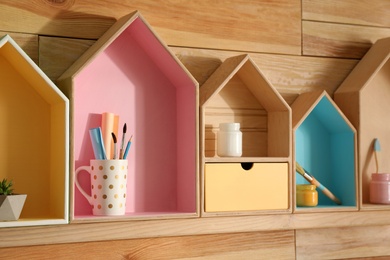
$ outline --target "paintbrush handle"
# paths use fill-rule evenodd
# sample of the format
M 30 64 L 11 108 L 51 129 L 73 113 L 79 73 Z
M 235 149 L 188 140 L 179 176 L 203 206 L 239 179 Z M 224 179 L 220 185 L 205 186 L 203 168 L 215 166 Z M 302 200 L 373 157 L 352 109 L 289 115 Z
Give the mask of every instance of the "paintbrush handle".
M 323 193 L 324 194 L 333 201 L 337 204 L 340 205 L 342 204 L 340 200 L 330 191 L 318 181 L 313 177 L 312 178 L 311 184 L 312 184 L 319 188 Z
M 380 145 L 379 140 L 380 139 L 376 138 L 374 140 L 374 152 L 376 168 L 376 173 L 379 173 L 379 161 L 378 156 L 379 158 L 379 153 L 381 149 Z
M 376 172 L 377 173 L 379 173 L 379 164 L 378 161 L 379 163 L 378 157 L 378 153 L 376 150 L 374 153 L 375 158 Z

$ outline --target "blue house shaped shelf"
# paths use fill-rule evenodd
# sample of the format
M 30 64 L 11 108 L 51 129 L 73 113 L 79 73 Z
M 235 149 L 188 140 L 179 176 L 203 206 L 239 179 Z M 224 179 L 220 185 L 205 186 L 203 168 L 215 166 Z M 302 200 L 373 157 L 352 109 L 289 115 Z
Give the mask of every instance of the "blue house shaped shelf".
M 320 183 L 326 187 L 341 200 L 342 204 L 338 205 L 331 200 L 318 189 L 318 206 L 314 207 L 295 207 L 295 210 L 334 210 L 339 207 L 342 210 L 357 210 L 357 204 L 356 147 L 357 138 L 356 137 L 356 131 L 353 126 L 338 108 L 326 91 L 317 91 L 301 94 L 292 105 L 293 140 L 294 140 L 295 153 L 294 162 L 297 162 L 316 178 Z M 295 184 L 303 184 L 308 182 L 299 174 L 295 173 Z

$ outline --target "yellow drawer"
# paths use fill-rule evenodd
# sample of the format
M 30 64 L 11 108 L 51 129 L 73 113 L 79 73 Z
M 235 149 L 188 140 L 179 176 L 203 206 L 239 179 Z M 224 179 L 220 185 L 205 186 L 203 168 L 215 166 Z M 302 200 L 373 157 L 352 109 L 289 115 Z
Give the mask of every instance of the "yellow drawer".
M 288 163 L 253 163 L 253 167 L 248 170 L 243 169 L 241 163 L 209 163 L 205 165 L 205 212 L 233 211 L 264 210 L 288 209 Z

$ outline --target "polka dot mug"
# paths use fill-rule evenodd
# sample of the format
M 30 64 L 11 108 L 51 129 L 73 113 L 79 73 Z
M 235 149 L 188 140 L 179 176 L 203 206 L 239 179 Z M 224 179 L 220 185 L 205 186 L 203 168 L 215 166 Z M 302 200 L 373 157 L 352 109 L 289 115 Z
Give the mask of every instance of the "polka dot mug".
M 88 201 L 92 207 L 93 215 L 124 215 L 126 207 L 127 176 L 128 170 L 128 160 L 90 160 L 90 166 L 82 166 L 77 169 L 75 173 L 76 186 Z M 78 181 L 78 175 L 81 171 L 85 171 L 90 174 L 91 184 L 91 195 L 87 194 Z

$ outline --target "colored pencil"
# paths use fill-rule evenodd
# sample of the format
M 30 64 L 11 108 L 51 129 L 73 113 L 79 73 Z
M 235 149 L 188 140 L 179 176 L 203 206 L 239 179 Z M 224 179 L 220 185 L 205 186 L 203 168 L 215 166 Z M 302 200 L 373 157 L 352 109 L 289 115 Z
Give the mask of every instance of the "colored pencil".
M 107 159 L 102 135 L 101 128 L 99 127 L 95 128 L 93 128 L 89 130 L 90 136 L 91 141 L 95 157 L 95 159 L 100 160 Z
M 132 142 L 131 141 L 133 136 L 131 136 L 127 144 L 123 158 L 124 159 L 126 159 L 130 148 Z

